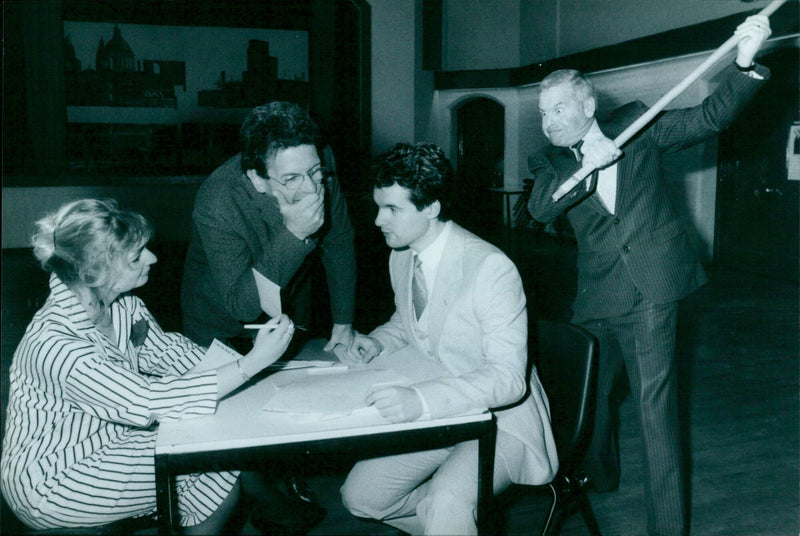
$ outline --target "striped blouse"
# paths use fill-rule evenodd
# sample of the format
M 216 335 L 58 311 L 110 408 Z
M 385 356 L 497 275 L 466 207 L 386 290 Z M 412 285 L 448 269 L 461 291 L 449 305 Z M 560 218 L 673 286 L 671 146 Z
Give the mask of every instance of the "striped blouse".
M 158 421 L 211 414 L 216 410 L 217 382 L 215 370 L 199 374 L 186 374 L 202 357 L 205 351 L 180 334 L 164 332 L 139 298 L 124 294 L 110 306 L 116 340 L 110 340 L 95 328 L 75 294 L 53 274 L 50 280 L 50 295 L 42 308 L 35 314 L 14 354 L 10 372 L 9 400 L 2 454 L 0 488 L 7 502 L 23 522 L 36 529 L 101 525 L 124 518 L 152 514 L 155 510 L 154 451 Z M 181 525 L 188 526 L 202 522 L 218 507 L 234 485 L 237 473 L 209 473 L 180 476 L 176 482 Z

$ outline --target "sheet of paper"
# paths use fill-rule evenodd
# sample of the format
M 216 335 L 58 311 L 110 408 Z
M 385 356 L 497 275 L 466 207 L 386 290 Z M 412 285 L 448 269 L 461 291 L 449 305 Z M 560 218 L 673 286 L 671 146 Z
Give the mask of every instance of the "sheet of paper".
M 348 369 L 334 374 L 312 374 L 277 388 L 275 393 L 262 409 L 269 411 L 310 416 L 316 416 L 321 419 L 349 415 L 358 410 L 363 410 L 368 407 L 365 401 L 368 393 L 376 388 L 393 385 L 406 385 L 410 383 L 407 377 L 387 369 Z
M 206 353 L 202 359 L 189 373 L 198 373 L 216 369 L 243 356 L 218 340 L 214 338 Z
M 263 311 L 272 318 L 279 316 L 282 312 L 280 291 L 280 287 L 253 268 L 253 272 L 259 296 L 260 304 Z

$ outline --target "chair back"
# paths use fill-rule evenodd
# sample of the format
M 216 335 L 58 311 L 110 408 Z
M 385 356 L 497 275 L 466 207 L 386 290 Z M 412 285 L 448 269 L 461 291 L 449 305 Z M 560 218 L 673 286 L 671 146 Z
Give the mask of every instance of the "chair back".
M 583 328 L 564 322 L 541 320 L 537 324 L 536 364 L 539 376 L 550 403 L 551 422 L 562 471 L 568 474 L 578 468 L 585 455 L 593 426 L 597 378 L 598 352 L 596 338 Z

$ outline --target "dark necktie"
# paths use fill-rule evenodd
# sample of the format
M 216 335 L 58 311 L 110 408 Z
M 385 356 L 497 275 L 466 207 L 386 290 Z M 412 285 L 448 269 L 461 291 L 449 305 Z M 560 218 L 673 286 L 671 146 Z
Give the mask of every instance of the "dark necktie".
M 576 143 L 570 146 L 570 148 L 578 162 L 581 162 L 582 158 L 582 154 L 580 151 L 580 149 L 583 144 L 584 140 L 582 139 Z
M 570 146 L 571 151 L 579 164 L 582 162 L 582 158 L 583 156 L 580 150 L 585 140 L 581 139 L 576 143 Z M 587 179 L 583 181 L 585 183 L 585 187 L 586 191 L 590 190 L 592 185 L 592 181 Z M 597 174 L 596 170 L 588 176 L 594 178 Z
M 427 304 L 427 289 L 421 263 L 418 256 L 414 254 L 414 271 L 412 281 L 412 301 L 417 320 L 420 318 Z

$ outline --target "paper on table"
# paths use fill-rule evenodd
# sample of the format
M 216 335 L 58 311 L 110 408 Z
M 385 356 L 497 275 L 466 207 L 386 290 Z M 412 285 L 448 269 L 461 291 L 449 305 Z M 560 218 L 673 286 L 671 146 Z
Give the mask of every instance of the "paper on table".
M 188 373 L 199 373 L 216 369 L 243 356 L 218 340 L 214 339 L 202 359 L 195 367 L 188 371 Z M 347 367 L 334 361 L 322 360 L 292 360 L 288 361 L 278 361 L 268 366 L 268 370 L 321 369 L 332 371 L 337 371 Z
M 333 361 L 317 360 L 292 360 L 288 361 L 278 361 L 268 366 L 269 370 L 284 370 L 307 369 L 321 368 L 330 369 L 343 367 L 344 366 Z
M 281 315 L 282 311 L 280 292 L 280 286 L 279 286 L 264 276 L 254 268 L 252 268 L 258 292 L 261 307 L 264 312 L 271 317 L 275 317 Z
M 214 339 L 200 362 L 187 373 L 199 373 L 216 369 L 243 356 L 224 344 L 218 340 Z
M 393 385 L 407 385 L 411 382 L 404 376 L 394 371 L 385 369 L 351 369 L 335 374 L 311 375 L 277 388 L 275 393 L 263 408 L 267 411 L 297 414 L 317 414 L 321 419 L 347 415 L 368 407 L 365 400 L 369 392 L 379 387 Z

